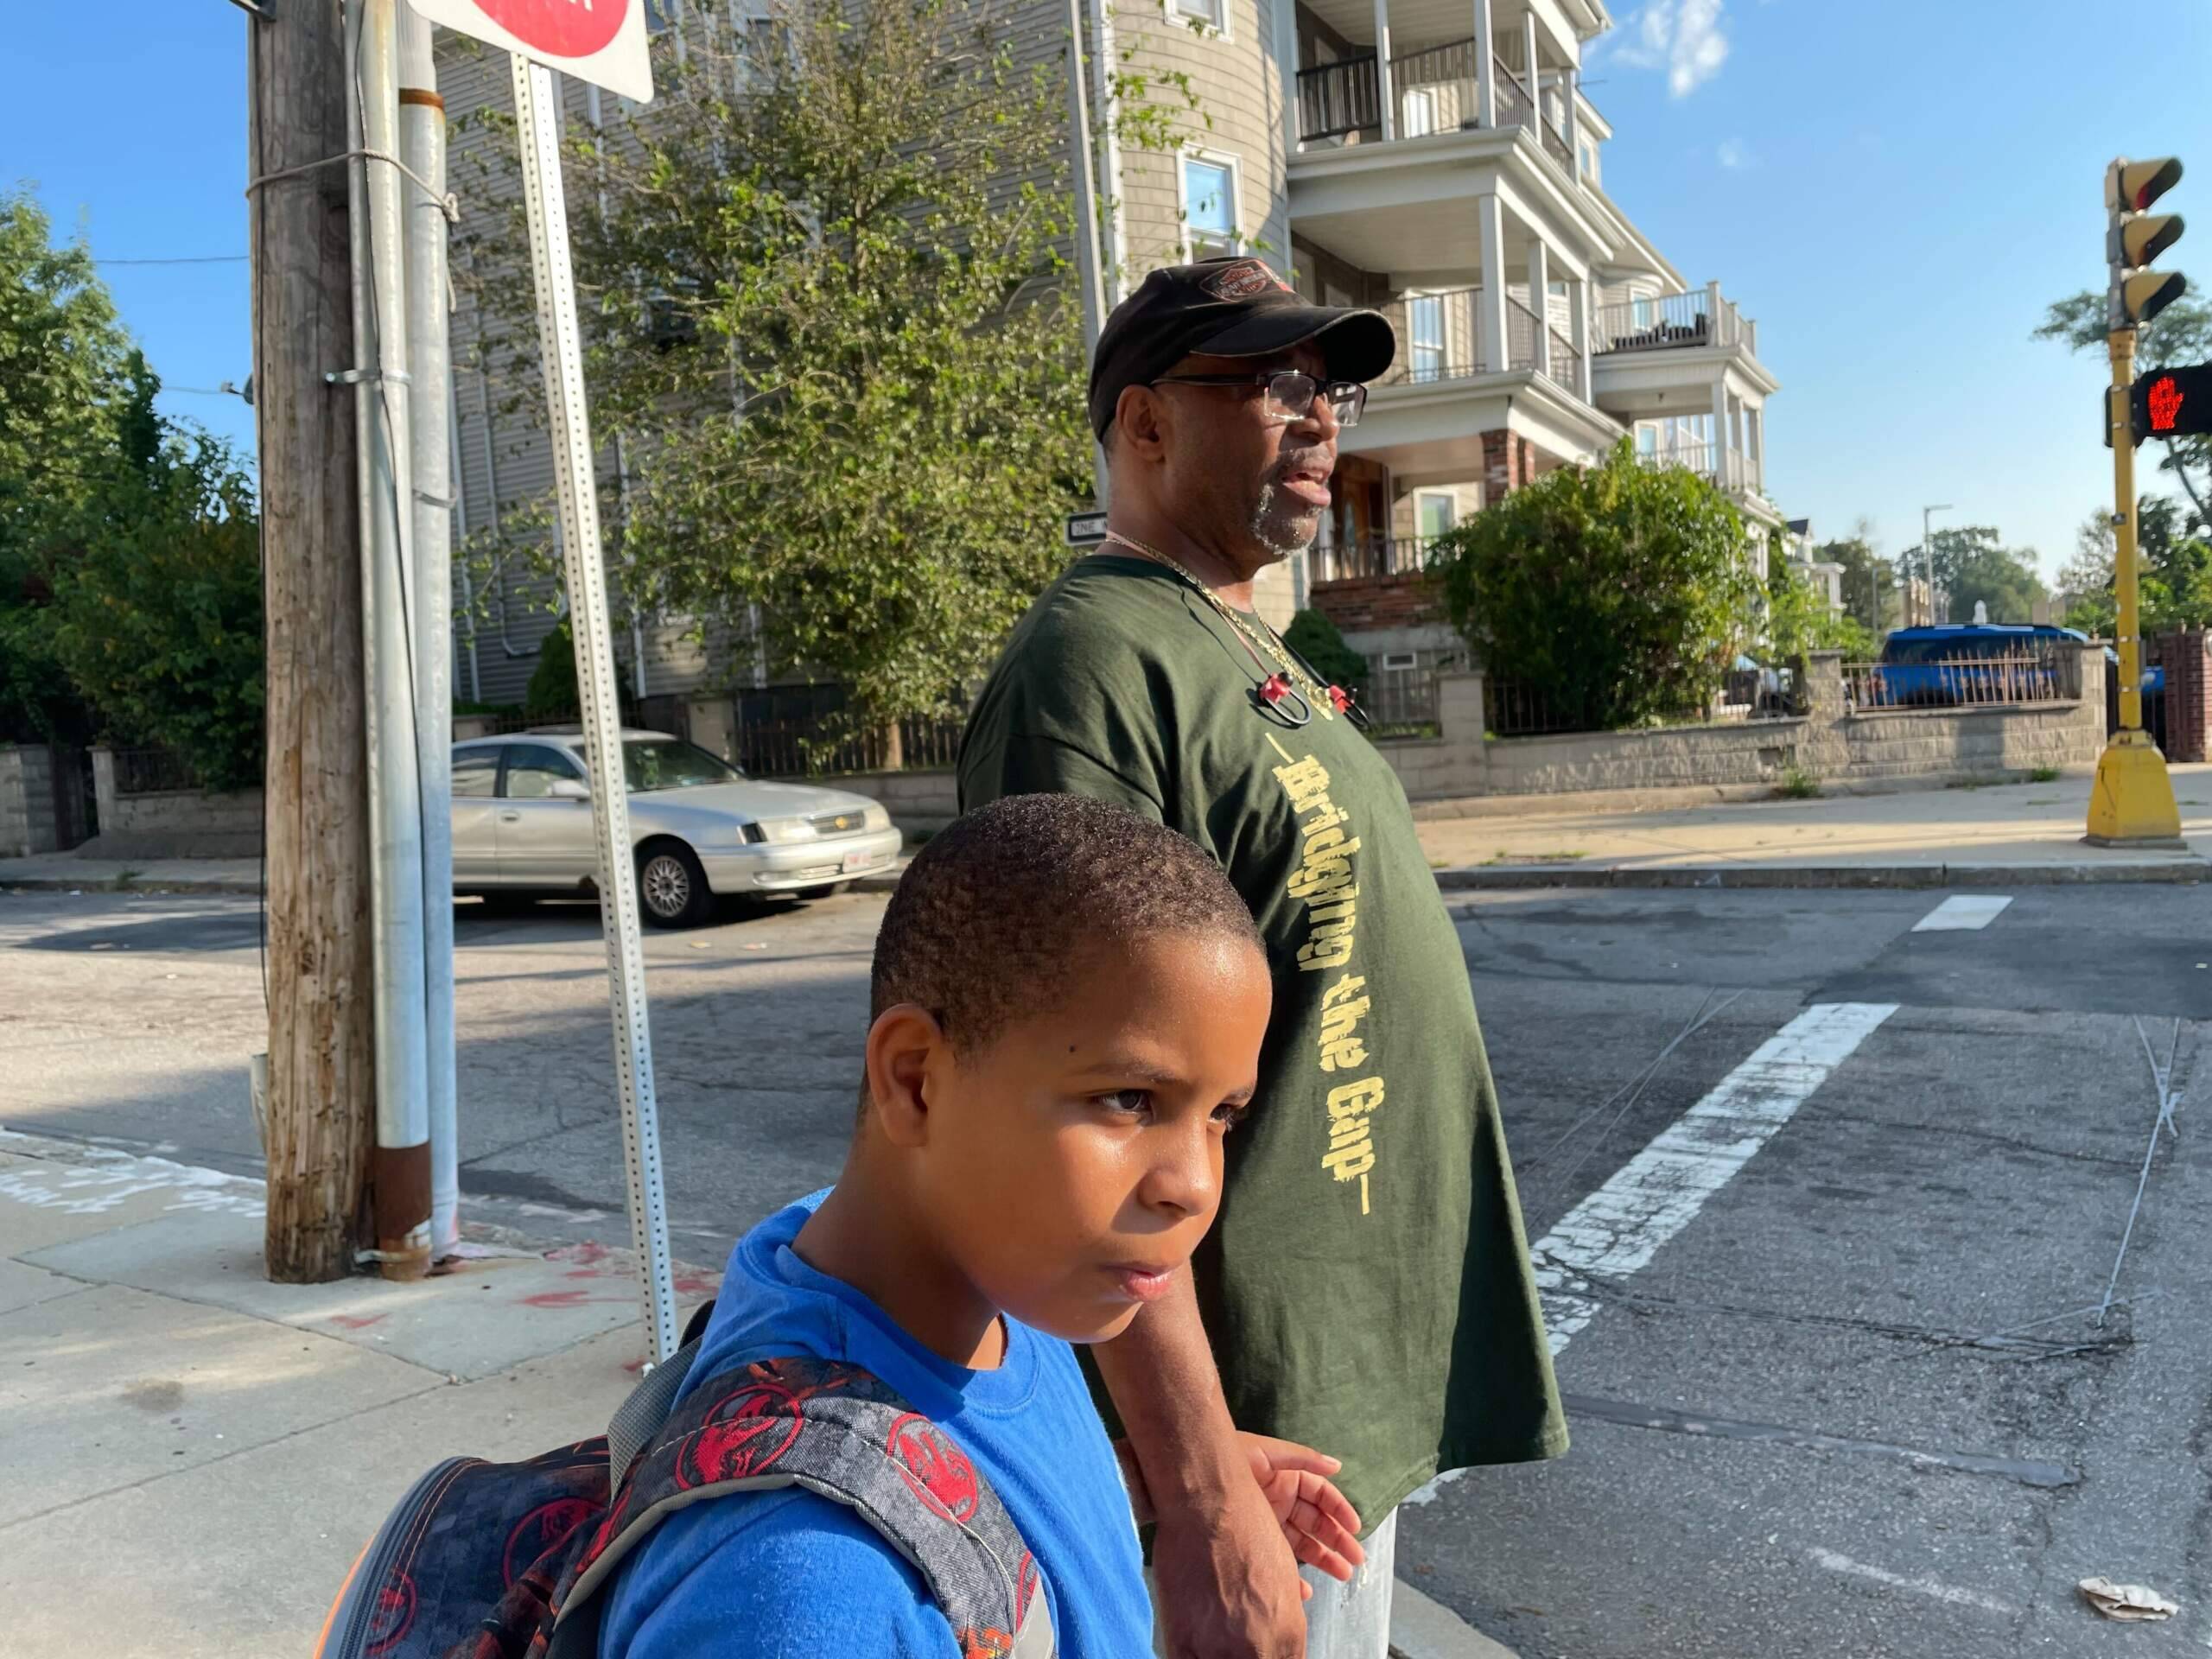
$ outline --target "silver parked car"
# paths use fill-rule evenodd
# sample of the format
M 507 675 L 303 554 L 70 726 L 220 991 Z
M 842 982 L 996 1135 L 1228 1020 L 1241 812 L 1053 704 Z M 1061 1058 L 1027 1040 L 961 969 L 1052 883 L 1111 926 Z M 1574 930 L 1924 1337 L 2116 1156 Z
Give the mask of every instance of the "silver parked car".
M 864 796 L 822 787 L 753 779 L 702 748 L 664 733 L 626 729 L 622 740 L 642 913 L 664 927 L 703 921 L 716 895 L 828 895 L 853 876 L 892 866 L 903 840 L 883 805 Z M 451 752 L 454 892 L 501 900 L 590 892 L 597 865 L 589 776 L 582 733 L 551 728 L 461 742 Z

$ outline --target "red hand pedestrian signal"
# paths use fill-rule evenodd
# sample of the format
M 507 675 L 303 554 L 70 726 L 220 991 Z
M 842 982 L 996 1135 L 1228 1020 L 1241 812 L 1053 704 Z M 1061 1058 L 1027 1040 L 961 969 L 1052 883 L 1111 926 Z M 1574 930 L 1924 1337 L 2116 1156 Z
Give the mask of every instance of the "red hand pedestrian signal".
M 2177 429 L 2177 416 L 2185 397 L 2171 375 L 2161 375 L 2153 380 L 2146 397 L 2152 434 L 2171 433 Z
M 2212 432 L 2212 364 L 2158 370 L 2135 379 L 2130 394 L 2131 436 L 2138 443 L 2146 437 L 2171 438 Z

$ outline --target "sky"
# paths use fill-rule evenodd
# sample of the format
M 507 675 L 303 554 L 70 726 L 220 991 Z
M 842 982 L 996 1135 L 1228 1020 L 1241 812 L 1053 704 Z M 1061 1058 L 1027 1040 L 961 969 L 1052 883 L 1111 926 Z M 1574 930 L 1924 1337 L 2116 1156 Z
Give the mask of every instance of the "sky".
M 2050 300 L 2103 283 L 2101 171 L 2113 155 L 2179 155 L 2194 170 L 2164 202 L 2187 215 L 2199 195 L 2212 203 L 2211 6 L 2173 5 L 2135 14 L 2140 43 L 2101 40 L 2077 0 L 1621 0 L 1615 31 L 1590 51 L 1585 84 L 1616 132 L 1603 161 L 1606 190 L 1694 286 L 1713 279 L 1760 324 L 1760 355 L 1783 385 L 1767 409 L 1768 493 L 1823 537 L 1846 535 L 1864 517 L 1884 553 L 1917 545 L 1923 504 L 1951 503 L 1937 524 L 1989 524 L 2055 572 L 2086 514 L 2111 504 L 2110 457 L 2098 436 L 2104 359 L 2029 338 Z M 123 315 L 169 387 L 162 404 L 251 447 L 251 411 L 235 397 L 188 391 L 246 378 L 251 353 L 245 198 L 245 14 L 226 0 L 111 0 L 90 28 L 74 6 L 17 6 L 7 54 L 12 96 L 0 105 L 0 185 L 32 181 L 62 231 L 82 230 L 102 260 L 221 257 L 231 264 L 102 266 Z M 2212 279 L 2212 207 L 2161 264 Z M 2142 479 L 2158 487 L 2146 448 Z

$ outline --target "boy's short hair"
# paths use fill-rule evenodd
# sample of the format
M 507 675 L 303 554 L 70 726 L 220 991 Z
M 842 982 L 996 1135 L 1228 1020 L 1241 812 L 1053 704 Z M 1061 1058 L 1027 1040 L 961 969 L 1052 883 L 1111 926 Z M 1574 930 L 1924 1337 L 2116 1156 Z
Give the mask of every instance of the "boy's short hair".
M 993 1041 L 1009 1023 L 1066 1005 L 1075 971 L 1090 950 L 1163 934 L 1220 934 L 1265 949 L 1249 908 L 1218 865 L 1199 847 L 1176 831 L 1119 806 L 1077 795 L 1034 794 L 1002 798 L 960 818 L 924 846 L 902 877 L 886 910 L 873 956 L 871 1019 L 898 1003 L 913 1003 L 931 1012 L 958 1052 L 972 1054 Z

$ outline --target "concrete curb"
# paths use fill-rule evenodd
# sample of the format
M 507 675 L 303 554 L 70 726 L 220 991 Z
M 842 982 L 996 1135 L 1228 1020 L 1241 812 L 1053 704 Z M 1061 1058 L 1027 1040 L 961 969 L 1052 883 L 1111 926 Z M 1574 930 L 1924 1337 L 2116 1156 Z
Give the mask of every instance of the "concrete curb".
M 228 878 L 169 880 L 143 880 L 118 877 L 68 878 L 47 876 L 13 876 L 0 874 L 0 891 L 41 892 L 122 892 L 151 893 L 215 893 L 254 896 L 261 892 L 258 880 Z
M 1550 888 L 1694 889 L 1867 889 L 1918 890 L 2003 886 L 2015 887 L 2139 883 L 2192 886 L 2212 880 L 2212 862 L 2192 857 L 2125 864 L 2076 863 L 2001 865 L 1679 866 L 1625 868 L 1557 866 L 1451 868 L 1435 872 L 1439 888 L 1451 892 Z
M 1389 1645 L 1392 1659 L 1518 1659 L 1514 1651 L 1472 1628 L 1452 1611 L 1400 1578 L 1393 1586 Z
M 2194 855 L 2130 863 L 2075 862 L 2044 864 L 1766 866 L 1726 864 L 1620 868 L 1603 866 L 1546 865 L 1444 868 L 1434 872 L 1439 888 L 1448 893 L 1543 889 L 1862 889 L 1920 890 L 1974 887 L 2126 884 L 2191 885 L 2212 883 L 2212 862 Z M 257 882 L 238 879 L 145 880 L 105 877 L 0 876 L 0 891 L 258 894 Z M 849 886 L 854 892 L 887 895 L 897 887 L 901 869 L 854 878 Z

